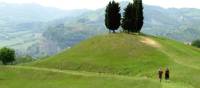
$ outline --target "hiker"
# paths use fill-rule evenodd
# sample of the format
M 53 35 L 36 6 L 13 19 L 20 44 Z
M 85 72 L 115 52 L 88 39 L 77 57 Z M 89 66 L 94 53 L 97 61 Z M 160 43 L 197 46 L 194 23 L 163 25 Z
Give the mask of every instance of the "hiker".
M 169 76 L 170 72 L 169 74 L 169 70 L 170 69 L 166 68 L 165 73 L 165 80 L 169 80 Z
M 160 68 L 158 72 L 158 75 L 161 83 L 162 80 L 162 77 L 163 73 L 162 69 Z

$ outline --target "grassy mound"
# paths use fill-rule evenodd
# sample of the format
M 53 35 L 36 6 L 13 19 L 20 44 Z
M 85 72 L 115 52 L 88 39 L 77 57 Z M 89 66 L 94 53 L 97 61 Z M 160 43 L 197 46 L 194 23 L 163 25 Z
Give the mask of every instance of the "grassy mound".
M 158 68 L 163 67 L 161 68 L 169 67 L 171 71 L 171 82 L 180 84 L 184 84 L 191 87 L 198 88 L 200 85 L 200 75 L 199 77 L 200 71 L 200 50 L 196 48 L 191 47 L 175 41 L 162 38 L 140 35 L 116 34 L 97 36 L 82 42 L 74 47 L 68 51 L 65 51 L 61 53 L 44 60 L 32 63 L 31 66 L 50 68 L 65 70 L 86 71 L 90 72 L 105 73 L 115 74 L 122 75 L 127 75 L 135 77 L 145 77 L 153 79 L 158 79 L 156 78 Z

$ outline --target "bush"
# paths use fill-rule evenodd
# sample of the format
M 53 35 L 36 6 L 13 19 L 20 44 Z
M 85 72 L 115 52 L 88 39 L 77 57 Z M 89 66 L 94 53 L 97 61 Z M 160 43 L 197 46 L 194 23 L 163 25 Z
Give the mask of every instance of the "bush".
M 200 40 L 196 40 L 192 42 L 192 46 L 194 46 L 200 48 Z
M 13 63 L 15 60 L 15 50 L 9 48 L 3 47 L 5 48 L 0 49 L 0 59 L 4 65 L 10 64 L 14 64 Z

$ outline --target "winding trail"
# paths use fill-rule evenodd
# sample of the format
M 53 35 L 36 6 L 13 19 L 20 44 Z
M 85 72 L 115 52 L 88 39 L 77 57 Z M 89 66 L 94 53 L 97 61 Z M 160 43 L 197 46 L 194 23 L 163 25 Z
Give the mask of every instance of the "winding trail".
M 111 78 L 124 79 L 136 79 L 134 80 L 139 79 L 150 80 L 149 78 L 145 77 L 137 77 L 127 76 L 119 75 L 104 73 L 89 72 L 82 71 L 78 71 L 64 70 L 53 69 L 45 68 L 34 67 L 26 66 L 8 66 L 6 67 L 17 69 L 23 69 L 32 70 L 45 71 L 59 73 L 67 74 L 71 75 L 75 75 L 89 77 L 107 77 Z

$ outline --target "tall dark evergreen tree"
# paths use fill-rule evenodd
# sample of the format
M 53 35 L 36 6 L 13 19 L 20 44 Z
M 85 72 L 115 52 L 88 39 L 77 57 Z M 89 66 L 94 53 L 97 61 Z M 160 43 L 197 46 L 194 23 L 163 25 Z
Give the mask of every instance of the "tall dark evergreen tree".
M 108 31 L 112 30 L 115 34 L 115 29 L 116 31 L 119 27 L 121 23 L 121 19 L 120 8 L 119 3 L 115 2 L 116 1 L 113 1 L 109 2 L 109 3 L 106 8 L 106 9 L 105 13 L 106 11 L 105 15 L 105 23 L 106 27 L 110 30 Z
M 135 20 L 135 9 L 132 3 L 129 3 L 128 5 L 124 10 L 122 22 L 122 25 L 121 25 L 124 30 L 127 31 L 129 32 L 127 33 L 132 32 L 136 32 L 136 28 L 135 25 L 136 27 Z
M 136 9 L 136 14 L 135 19 L 136 17 L 135 25 L 136 23 L 136 28 L 137 32 L 140 32 L 143 26 L 144 21 L 143 23 L 144 18 L 143 13 L 143 5 L 142 0 L 134 0 L 134 5 L 133 5 Z

